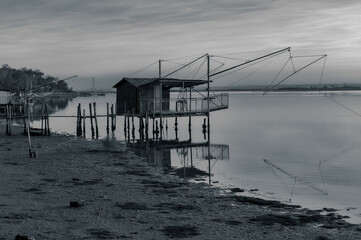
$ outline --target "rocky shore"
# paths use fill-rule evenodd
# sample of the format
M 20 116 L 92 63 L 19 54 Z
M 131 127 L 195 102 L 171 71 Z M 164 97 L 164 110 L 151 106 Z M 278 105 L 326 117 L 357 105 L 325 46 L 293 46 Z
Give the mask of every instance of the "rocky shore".
M 5 136 L 5 127 L 0 124 L 0 182 L 0 239 L 14 239 L 21 236 L 30 236 L 37 240 L 42 239 L 167 239 L 171 238 L 190 239 L 306 239 L 310 240 L 343 239 L 361 239 L 361 225 L 350 224 L 331 209 L 324 209 L 319 211 L 303 209 L 298 206 L 286 205 L 278 202 L 246 197 L 238 194 L 236 189 L 223 190 L 201 183 L 190 183 L 174 176 L 162 174 L 160 169 L 150 166 L 120 143 L 109 139 L 93 141 L 88 141 L 70 136 L 54 135 L 50 137 L 34 136 L 32 140 L 38 158 L 29 158 L 27 140 L 21 133 L 21 129 L 15 130 L 12 136 Z

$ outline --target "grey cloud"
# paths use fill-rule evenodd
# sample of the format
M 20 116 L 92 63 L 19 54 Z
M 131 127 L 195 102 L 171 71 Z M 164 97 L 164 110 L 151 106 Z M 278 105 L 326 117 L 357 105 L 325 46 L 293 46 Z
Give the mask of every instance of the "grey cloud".
M 0 29 L 1 33 L 0 37 L 1 61 L 13 65 L 26 66 L 38 68 L 44 67 L 43 71 L 58 74 L 68 72 L 91 75 L 115 73 L 146 65 L 156 59 L 166 57 L 211 52 L 216 49 L 223 49 L 227 51 L 236 51 L 252 49 L 294 46 L 309 50 L 321 49 L 323 50 L 341 48 L 344 52 L 332 50 L 335 55 L 345 58 L 359 59 L 353 52 L 359 49 L 360 38 L 357 34 L 360 30 L 360 17 L 361 5 L 358 1 L 314 0 L 296 1 L 274 0 L 188 0 L 184 1 L 168 0 L 156 0 L 152 1 L 138 0 L 121 1 L 117 0 L 98 1 L 94 0 L 59 0 L 55 1 L 37 0 L 26 1 L 16 0 L 0 0 Z

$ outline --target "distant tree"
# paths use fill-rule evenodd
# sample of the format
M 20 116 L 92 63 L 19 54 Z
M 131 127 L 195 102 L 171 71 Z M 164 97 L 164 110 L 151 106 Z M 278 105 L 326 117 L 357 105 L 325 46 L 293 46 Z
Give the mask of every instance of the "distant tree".
M 31 84 L 32 89 L 34 89 L 45 92 L 56 91 L 60 91 L 65 92 L 72 91 L 68 86 L 68 85 L 65 81 L 61 81 L 57 78 L 52 76 L 46 75 L 38 69 L 34 70 L 24 67 L 20 69 L 13 69 L 7 64 L 3 64 L 0 70 L 0 89 L 5 89 L 10 91 L 14 93 L 22 91 L 26 89 L 29 89 Z

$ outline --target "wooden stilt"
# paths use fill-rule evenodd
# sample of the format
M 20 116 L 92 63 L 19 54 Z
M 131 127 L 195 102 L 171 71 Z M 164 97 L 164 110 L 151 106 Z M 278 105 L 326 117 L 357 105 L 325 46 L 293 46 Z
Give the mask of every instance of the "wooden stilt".
M 44 121 L 44 117 L 42 113 L 41 120 L 41 135 L 44 135 L 44 123 L 43 125 Z
M 179 118 L 175 117 L 174 129 L 175 131 L 175 139 L 178 140 L 178 119 Z
M 116 120 L 114 108 L 114 106 L 112 103 L 111 108 L 111 128 L 113 132 L 116 130 Z
M 47 124 L 46 117 L 45 106 L 45 102 L 44 105 L 44 112 L 43 116 L 44 122 L 44 134 L 46 137 L 47 133 Z
M 92 110 L 92 106 L 90 102 L 89 105 L 89 111 L 90 117 L 91 131 L 92 137 L 93 139 L 95 134 L 94 133 L 93 119 Z
M 191 127 L 192 123 L 191 116 L 189 116 L 188 130 L 189 132 L 189 141 L 192 141 Z
M 206 119 L 205 117 L 203 123 L 202 128 L 202 132 L 204 136 L 205 141 L 206 139 L 206 131 L 207 133 L 206 127 L 207 129 L 206 124 Z
M 142 139 L 142 117 L 139 117 L 139 131 L 138 129 L 139 135 L 139 139 L 143 140 Z
M 114 117 L 113 119 L 114 112 L 114 108 L 112 103 L 111 108 L 111 117 L 110 115 L 111 119 L 111 129 L 113 133 L 114 131 Z
M 9 135 L 9 105 L 6 105 L 6 135 Z
M 9 135 L 13 134 L 12 133 L 12 119 L 13 109 L 13 105 L 9 105 Z
M 132 138 L 135 139 L 135 132 L 134 117 L 134 108 L 132 111 Z
M 127 134 L 127 121 L 126 112 L 124 112 L 124 134 L 126 140 Z
M 85 139 L 86 135 L 86 125 L 85 127 L 86 120 L 85 122 L 86 118 L 85 109 L 83 109 L 83 136 Z
M 94 112 L 95 127 L 96 135 L 96 139 L 100 138 L 99 137 L 99 132 L 97 119 L 96 108 L 96 102 L 93 102 Z
M 148 137 L 148 134 L 149 120 L 148 116 L 148 112 L 146 110 L 146 114 L 145 117 L 146 115 L 145 120 L 145 137 L 148 142 L 149 135 Z
M 46 130 L 46 135 L 49 136 L 50 136 L 50 124 L 49 117 L 48 106 L 46 102 L 45 104 L 45 116 L 46 114 L 45 118 L 46 126 L 45 132 Z
M 155 119 L 153 116 L 152 121 L 152 135 L 154 141 L 155 138 Z
M 79 104 L 77 107 L 77 112 L 76 127 L 76 135 L 78 138 L 79 134 Z
M 160 140 L 164 139 L 163 138 L 163 119 L 161 115 L 160 120 Z
M 76 130 L 77 134 L 77 137 L 83 136 L 82 135 L 81 118 L 81 105 L 79 102 L 77 109 L 77 132 Z
M 157 140 L 158 140 L 159 134 L 158 122 L 156 119 L 156 126 L 155 135 Z
M 130 139 L 130 114 L 128 110 L 127 115 L 127 126 L 128 124 L 127 129 L 127 131 L 128 135 L 127 133 L 128 139 L 129 141 Z
M 106 119 L 107 123 L 106 128 L 107 133 L 109 133 L 109 103 L 107 103 L 107 114 Z

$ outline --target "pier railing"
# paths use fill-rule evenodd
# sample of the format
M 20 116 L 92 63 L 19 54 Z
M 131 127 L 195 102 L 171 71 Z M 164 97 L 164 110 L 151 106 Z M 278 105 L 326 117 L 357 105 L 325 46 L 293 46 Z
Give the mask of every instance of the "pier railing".
M 144 99 L 139 102 L 139 113 L 144 114 L 146 113 L 151 114 L 174 115 L 200 114 L 208 112 L 208 97 L 200 97 L 198 98 L 174 98 L 159 100 L 161 99 Z M 209 97 L 209 110 L 214 111 L 228 108 L 229 100 L 228 94 L 225 93 L 213 95 Z

